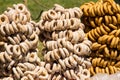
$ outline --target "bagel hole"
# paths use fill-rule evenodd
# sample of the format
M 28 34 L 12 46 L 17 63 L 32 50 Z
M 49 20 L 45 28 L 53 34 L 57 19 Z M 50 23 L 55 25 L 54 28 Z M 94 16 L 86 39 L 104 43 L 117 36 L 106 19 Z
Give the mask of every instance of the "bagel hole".
M 17 46 L 16 50 L 19 51 L 19 48 Z
M 71 34 L 70 35 L 70 31 L 69 30 L 66 34 L 67 37 L 69 38 Z
M 33 57 L 36 55 L 32 54 L 30 56 L 31 58 L 35 58 Z
M 66 31 L 65 34 L 66 38 L 68 34 Z
M 73 35 L 71 30 L 69 30 L 66 34 L 67 39 L 70 40 L 71 40 Z
M 4 22 L 5 22 L 5 17 L 1 17 L 1 21 Z
M 17 21 L 18 17 L 17 15 L 14 15 L 14 20 Z
M 85 71 L 82 73 L 86 76 L 87 76 L 87 72 Z
M 41 72 L 41 74 L 42 76 L 46 76 L 45 72 Z
M 78 46 L 77 51 L 80 52 L 81 50 L 80 46 L 79 48 Z
M 52 10 L 50 13 L 51 15 L 55 15 L 55 14 Z
M 63 21 L 63 26 L 65 26 L 65 21 Z
M 23 7 L 21 6 L 18 7 L 19 10 L 23 10 Z
M 62 48 L 62 41 L 60 41 L 60 45 Z
M 79 17 L 77 13 L 75 12 L 74 11 L 75 17 Z
M 71 19 L 71 25 L 75 24 L 74 23 L 73 19 L 72 21 Z
M 46 21 L 42 21 L 41 23 L 43 28 L 44 26 Z
M 53 24 L 54 28 L 57 24 L 57 23 L 56 20 Z
M 66 34 L 69 39 L 70 34 L 69 32 Z

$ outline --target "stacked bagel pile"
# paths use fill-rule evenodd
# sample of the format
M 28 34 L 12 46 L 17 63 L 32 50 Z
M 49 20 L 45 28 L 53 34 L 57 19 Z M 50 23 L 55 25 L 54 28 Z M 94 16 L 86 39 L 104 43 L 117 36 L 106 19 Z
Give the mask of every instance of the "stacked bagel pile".
M 105 73 L 112 74 L 118 72 L 116 71 L 120 71 L 120 38 L 120 6 L 113 1 L 115 0 L 100 0 L 95 3 L 93 2 L 86 3 L 80 7 L 82 10 L 84 15 L 83 16 L 83 23 L 85 24 L 86 28 L 86 35 L 90 41 L 91 40 L 93 42 L 92 46 L 92 50 L 91 59 L 92 67 L 89 69 L 91 73 L 91 75 L 93 75 L 97 73 Z
M 76 7 L 67 9 L 57 4 L 55 4 L 53 8 L 47 11 L 44 11 L 41 16 L 41 20 L 37 23 L 31 20 L 31 16 L 29 11 L 27 9 L 23 4 L 14 4 L 12 8 L 10 7 L 2 14 L 0 16 L 0 72 L 0 80 L 57 80 L 84 80 L 88 79 L 93 80 L 97 78 L 101 79 L 101 76 L 105 74 L 102 74 L 95 76 L 92 75 L 99 73 L 105 73 L 111 74 L 116 73 L 111 79 L 118 79 L 119 73 L 115 72 L 120 71 L 120 6 L 113 1 L 115 0 L 100 0 L 95 3 L 91 2 L 83 4 L 80 8 Z M 44 61 L 40 61 L 40 60 L 37 54 L 38 52 L 37 46 L 40 38 L 44 46 L 43 53 Z M 106 80 L 109 79 L 107 74 Z M 89 75 L 93 76 L 92 78 L 91 79 Z M 82 21 L 84 23 L 81 23 L 81 19 Z M 86 35 L 84 32 L 85 29 Z
M 40 36 L 39 34 L 40 39 L 43 43 L 45 48 L 44 48 L 43 52 L 44 58 L 44 66 L 47 70 L 50 75 L 49 76 L 48 80 L 85 80 L 85 79 L 90 77 L 90 72 L 87 70 L 91 65 L 90 61 L 88 60 L 86 56 L 90 55 L 91 49 L 90 51 L 90 47 L 92 43 L 87 39 L 86 40 L 84 30 L 85 26 L 81 23 L 80 19 L 83 13 L 82 12 L 79 8 L 75 7 L 75 8 L 66 9 L 63 7 L 59 5 L 55 4 L 53 8 L 47 11 L 44 11 L 41 16 L 41 20 L 38 23 L 39 28 L 41 32 Z
M 0 80 L 36 80 L 45 80 L 48 78 L 48 74 L 45 68 L 41 66 L 40 60 L 38 56 L 37 55 L 37 51 L 38 35 L 40 31 L 39 31 L 37 27 L 35 27 L 36 23 L 33 21 L 32 21 L 30 17 L 31 17 L 29 12 L 26 7 L 22 4 L 16 4 L 18 5 L 13 5 L 13 7 L 11 8 L 9 7 L 4 13 L 0 15 Z

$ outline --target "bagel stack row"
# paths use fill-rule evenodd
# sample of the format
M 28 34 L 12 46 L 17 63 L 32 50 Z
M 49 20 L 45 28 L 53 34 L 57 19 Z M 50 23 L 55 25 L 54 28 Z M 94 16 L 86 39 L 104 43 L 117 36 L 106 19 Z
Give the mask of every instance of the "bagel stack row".
M 31 20 L 30 12 L 28 10 L 23 4 L 14 4 L 13 7 L 9 7 L 4 13 L 0 15 L 0 51 L 0 80 L 38 80 L 36 79 L 43 80 L 47 80 L 48 76 L 48 74 L 47 70 L 43 67 L 42 66 L 39 58 L 37 54 L 38 52 L 37 46 L 38 40 L 38 35 L 40 31 L 39 30 L 36 26 L 36 24 L 35 22 Z
M 119 30 L 120 22 L 120 8 L 119 4 L 115 3 L 114 0 L 100 0 L 96 2 L 97 3 L 91 2 L 83 4 L 80 8 L 83 12 L 83 15 L 82 20 L 86 27 L 86 37 L 93 42 L 91 49 L 92 51 L 92 55 L 91 53 L 90 58 L 92 65 L 93 66 L 89 69 L 91 73 L 91 75 L 95 75 L 97 73 L 105 73 L 112 74 L 118 72 L 116 71 L 120 71 L 120 38 L 120 28 Z
M 88 69 L 91 65 L 91 64 L 88 58 L 87 57 L 91 52 L 90 47 L 92 43 L 86 38 L 85 37 L 84 29 L 85 27 L 83 23 L 82 24 L 80 19 L 83 14 L 81 10 L 77 7 L 66 9 L 63 7 L 57 4 L 55 4 L 53 8 L 47 11 L 44 11 L 41 16 L 41 19 L 37 24 L 41 32 L 39 36 L 40 39 L 43 43 L 44 47 L 43 51 L 44 61 L 45 61 L 43 66 L 46 68 L 49 74 L 49 76 L 48 80 L 74 80 L 72 79 L 79 80 L 84 80 L 90 77 L 90 73 Z

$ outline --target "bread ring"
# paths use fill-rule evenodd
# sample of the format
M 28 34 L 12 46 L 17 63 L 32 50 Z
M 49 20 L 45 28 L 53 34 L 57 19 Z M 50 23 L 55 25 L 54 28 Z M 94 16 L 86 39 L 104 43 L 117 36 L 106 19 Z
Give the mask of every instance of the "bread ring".
M 17 11 L 21 13 L 25 13 L 26 11 L 26 9 L 24 5 L 23 4 L 19 4 L 17 5 L 13 5 Z
M 3 23 L 9 23 L 9 20 L 7 16 L 3 14 L 1 15 L 0 16 L 0 25 Z
M 74 47 L 74 53 L 78 55 L 89 55 L 90 51 L 88 46 L 84 44 L 80 43 L 82 44 L 75 44 Z

